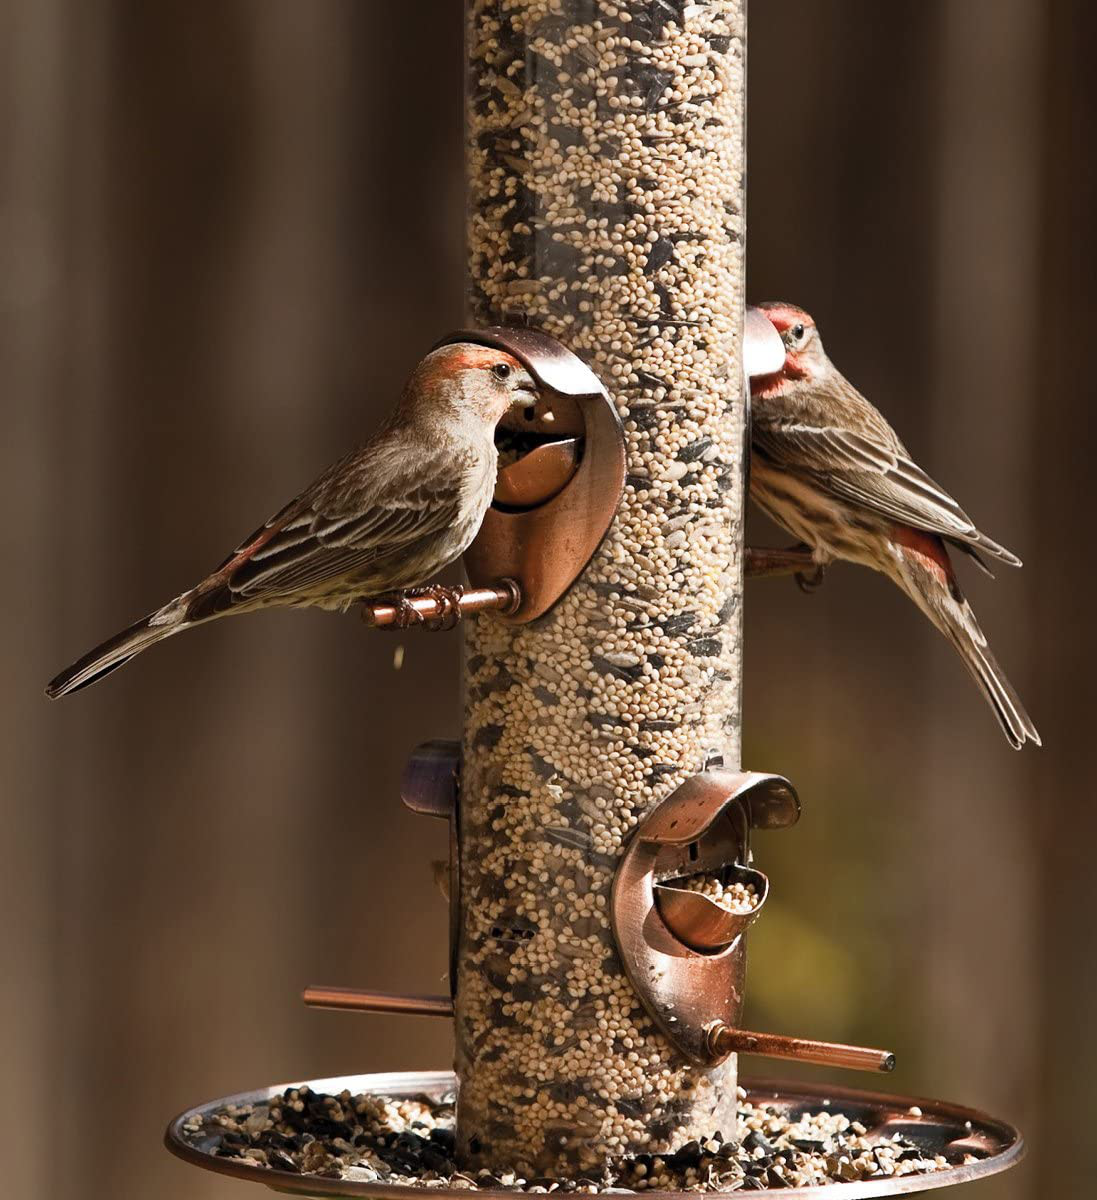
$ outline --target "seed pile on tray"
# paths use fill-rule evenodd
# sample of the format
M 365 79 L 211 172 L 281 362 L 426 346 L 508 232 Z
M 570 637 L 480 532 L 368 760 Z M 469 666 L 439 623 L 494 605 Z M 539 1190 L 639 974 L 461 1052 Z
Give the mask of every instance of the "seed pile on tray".
M 716 875 L 697 875 L 673 882 L 672 886 L 702 895 L 729 912 L 739 914 L 751 913 L 758 904 L 758 895 L 755 885 L 748 882 L 736 881 L 726 884 Z
M 454 1098 L 395 1098 L 376 1095 L 327 1095 L 304 1088 L 290 1090 L 262 1105 L 232 1105 L 186 1124 L 184 1131 L 193 1146 L 220 1157 L 240 1159 L 264 1168 L 357 1181 L 469 1189 L 498 1188 L 523 1192 L 621 1192 L 655 1190 L 718 1192 L 807 1186 L 937 1172 L 959 1164 L 925 1151 L 904 1136 L 878 1136 L 841 1113 L 822 1110 L 790 1118 L 775 1107 L 752 1104 L 738 1091 L 739 1140 L 726 1139 L 718 1131 L 669 1155 L 644 1154 L 624 1159 L 599 1174 L 566 1179 L 522 1175 L 512 1169 L 461 1173 L 454 1164 Z
M 467 0 L 469 69 L 467 100 L 469 303 L 474 324 L 531 324 L 560 339 L 593 367 L 609 390 L 625 425 L 627 480 L 617 518 L 591 565 L 548 616 L 526 627 L 488 619 L 466 622 L 466 706 L 462 777 L 462 919 L 456 1023 L 462 1133 L 470 1156 L 483 1166 L 528 1161 L 574 1175 L 612 1155 L 673 1151 L 710 1130 L 735 1127 L 734 1058 L 709 1071 L 687 1062 L 662 1036 L 642 1008 L 617 955 L 608 915 L 612 879 L 622 848 L 644 813 L 713 757 L 737 764 L 744 422 L 738 336 L 744 293 L 744 3 L 739 0 Z

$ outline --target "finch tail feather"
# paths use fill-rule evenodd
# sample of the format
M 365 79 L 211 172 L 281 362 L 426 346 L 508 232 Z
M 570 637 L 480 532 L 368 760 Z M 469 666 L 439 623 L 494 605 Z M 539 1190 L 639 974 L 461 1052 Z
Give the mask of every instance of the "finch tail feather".
M 54 699 L 75 692 L 96 682 L 124 665 L 134 656 L 150 646 L 190 626 L 192 622 L 185 619 L 184 611 L 177 600 L 161 609 L 149 614 L 93 649 L 56 676 L 46 687 L 46 695 Z
M 956 648 L 972 676 L 976 679 L 999 721 L 1008 740 L 1015 749 L 1020 749 L 1028 741 L 1041 746 L 1041 739 L 1021 700 L 991 652 L 976 622 L 968 609 L 969 621 L 949 629 L 939 626 Z
M 900 585 L 952 644 L 982 691 L 1012 747 L 1019 750 L 1028 741 L 1041 746 L 1041 739 L 1019 696 L 996 661 L 970 606 L 956 584 L 946 552 L 939 540 L 917 535 L 926 542 L 917 547 L 911 546 L 909 533 L 899 551 L 900 567 L 897 581 Z
M 969 544 L 1000 562 L 1015 568 L 1019 568 L 1023 565 L 1021 559 L 1014 553 L 981 532 L 977 532 L 970 540 Z

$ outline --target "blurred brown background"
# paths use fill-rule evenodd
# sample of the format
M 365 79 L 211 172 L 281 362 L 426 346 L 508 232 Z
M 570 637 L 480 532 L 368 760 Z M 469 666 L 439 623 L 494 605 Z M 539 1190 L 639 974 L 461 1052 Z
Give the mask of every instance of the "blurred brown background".
M 401 811 L 397 771 L 413 743 L 457 732 L 458 638 L 409 637 L 403 670 L 392 670 L 395 641 L 326 615 L 264 615 L 174 641 L 90 694 L 50 707 L 40 688 L 64 661 L 192 581 L 298 486 L 373 427 L 419 353 L 461 320 L 460 3 L 304 0 L 8 0 L 0 6 L 0 368 L 4 372 L 2 989 L 4 1176 L 12 1197 L 233 1198 L 245 1189 L 174 1161 L 158 1145 L 164 1122 L 183 1105 L 268 1082 L 346 1072 L 446 1065 L 451 1050 L 445 1023 L 307 1013 L 296 998 L 306 981 L 430 991 L 444 986 L 444 911 L 427 863 L 442 853 L 442 833 Z M 1013 755 L 949 648 L 886 582 L 847 567 L 809 599 L 784 580 L 751 584 L 747 610 L 747 765 L 788 772 L 806 801 L 801 826 L 758 847 L 776 898 L 753 938 L 751 1020 L 756 1027 L 895 1046 L 902 1059 L 893 1087 L 984 1106 L 1023 1125 L 1032 1148 L 1022 1168 L 968 1190 L 984 1199 L 1085 1195 L 1097 1176 L 1090 1139 L 1097 976 L 1092 936 L 1094 568 L 1085 531 L 1093 513 L 1094 163 L 1094 8 L 1083 0 L 764 0 L 753 5 L 750 54 L 750 266 L 753 297 L 798 300 L 815 313 L 834 358 L 895 422 L 918 458 L 1027 563 L 1023 573 L 970 582 L 971 599 L 1043 732 L 1046 748 Z

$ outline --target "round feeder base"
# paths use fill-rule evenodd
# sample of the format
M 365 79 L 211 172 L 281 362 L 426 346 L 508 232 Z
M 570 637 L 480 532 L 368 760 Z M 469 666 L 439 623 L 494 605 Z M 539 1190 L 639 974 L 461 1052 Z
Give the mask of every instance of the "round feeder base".
M 887 1139 L 900 1134 L 930 1158 L 940 1154 L 955 1165 L 927 1173 L 864 1179 L 804 1187 L 774 1187 L 783 1198 L 818 1196 L 820 1189 L 836 1200 L 903 1194 L 955 1185 L 1000 1172 L 1017 1163 L 1025 1151 L 1019 1130 L 982 1112 L 949 1103 L 804 1082 L 743 1081 L 747 1103 L 774 1109 L 780 1116 L 795 1120 L 806 1112 L 842 1115 L 866 1128 L 865 1138 Z M 307 1088 L 316 1093 L 369 1094 L 394 1099 L 440 1099 L 455 1092 L 456 1080 L 450 1071 L 350 1075 L 269 1087 L 218 1099 L 185 1111 L 169 1124 L 165 1137 L 166 1147 L 183 1160 L 205 1169 L 264 1185 L 278 1191 L 309 1196 L 375 1197 L 379 1200 L 405 1200 L 425 1194 L 437 1200 L 513 1200 L 522 1190 L 511 1187 L 447 1187 L 437 1182 L 413 1184 L 299 1173 L 217 1154 L 216 1114 L 227 1107 L 264 1105 L 290 1088 Z M 649 1198 L 696 1197 L 698 1192 L 646 1190 L 632 1194 Z

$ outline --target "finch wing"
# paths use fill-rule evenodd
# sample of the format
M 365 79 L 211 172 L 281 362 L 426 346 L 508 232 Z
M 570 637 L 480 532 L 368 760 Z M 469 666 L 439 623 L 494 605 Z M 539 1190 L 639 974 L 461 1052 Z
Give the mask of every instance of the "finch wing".
M 323 593 L 326 585 L 361 571 L 388 556 L 408 554 L 453 526 L 461 517 L 461 479 L 451 456 L 420 452 L 414 470 L 408 471 L 408 454 L 395 455 L 380 446 L 371 453 L 368 449 L 342 462 L 248 538 L 197 591 L 186 616 L 193 621 L 240 604 L 295 593 Z
M 1020 559 L 981 532 L 953 498 L 909 458 L 896 438 L 894 445 L 869 433 L 790 420 L 756 422 L 751 434 L 754 446 L 778 468 L 808 474 L 823 491 L 876 514 L 946 538 L 966 549 L 975 548 L 1009 565 L 1020 566 Z

